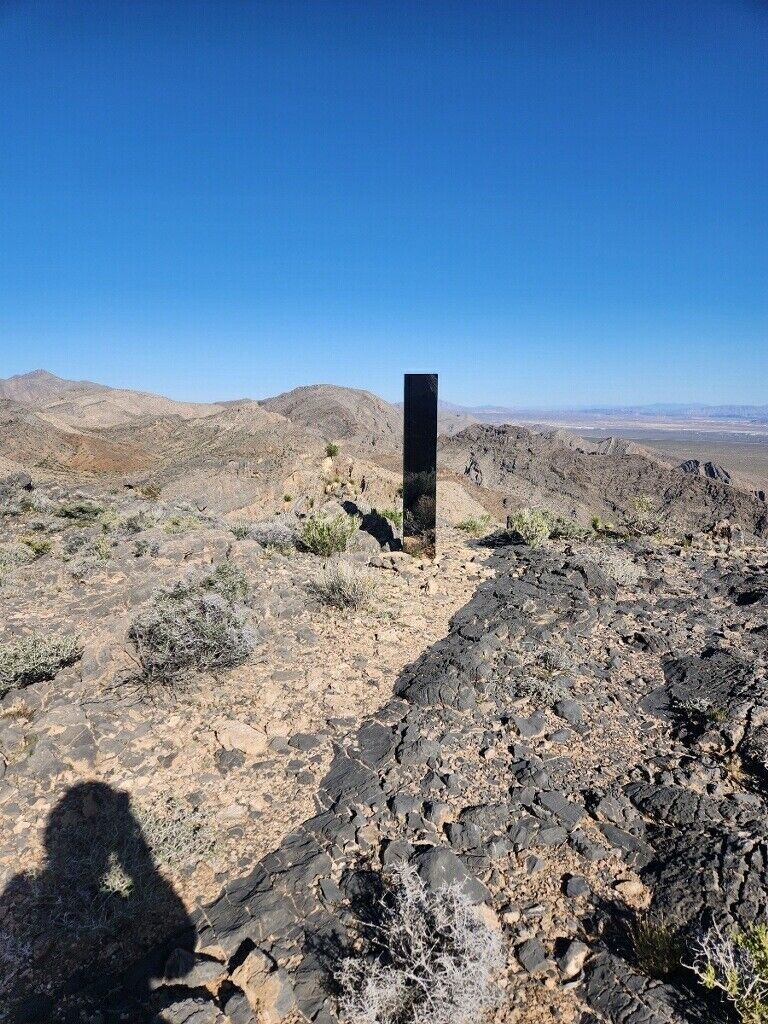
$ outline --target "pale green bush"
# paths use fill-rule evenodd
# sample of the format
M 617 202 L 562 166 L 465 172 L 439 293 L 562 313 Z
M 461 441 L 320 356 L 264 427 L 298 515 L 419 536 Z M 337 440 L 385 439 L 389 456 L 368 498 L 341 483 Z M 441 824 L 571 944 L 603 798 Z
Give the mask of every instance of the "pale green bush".
M 514 542 L 521 543 L 534 547 L 540 547 L 549 539 L 551 528 L 551 520 L 546 512 L 539 510 L 524 508 L 509 516 L 507 522 L 506 532 Z
M 360 518 L 341 513 L 333 517 L 311 516 L 304 520 L 299 529 L 298 538 L 301 547 L 310 552 L 324 557 L 328 557 L 345 551 L 349 540 L 359 528 Z
M 15 687 L 24 687 L 36 682 L 53 678 L 60 669 L 76 662 L 82 655 L 83 649 L 78 636 L 73 634 L 54 633 L 46 635 L 35 633 L 0 645 L 0 697 Z

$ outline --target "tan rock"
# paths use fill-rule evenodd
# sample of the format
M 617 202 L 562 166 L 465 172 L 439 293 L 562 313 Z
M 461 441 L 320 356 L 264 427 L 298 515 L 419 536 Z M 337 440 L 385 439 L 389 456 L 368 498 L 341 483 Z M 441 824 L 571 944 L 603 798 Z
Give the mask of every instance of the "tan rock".
M 232 720 L 220 724 L 216 729 L 216 737 L 218 741 L 225 750 L 237 749 L 253 757 L 261 756 L 267 749 L 269 741 L 265 732 L 258 731 L 245 723 Z
M 481 921 L 490 929 L 496 931 L 501 929 L 501 923 L 495 911 L 488 905 L 483 903 L 476 906 L 476 912 Z
M 232 974 L 232 980 L 244 993 L 252 1009 L 258 1013 L 259 1024 L 277 1024 L 285 1019 L 295 1005 L 295 998 L 293 988 L 286 972 L 282 969 L 273 969 L 272 961 L 259 949 L 251 951 L 244 961 Z

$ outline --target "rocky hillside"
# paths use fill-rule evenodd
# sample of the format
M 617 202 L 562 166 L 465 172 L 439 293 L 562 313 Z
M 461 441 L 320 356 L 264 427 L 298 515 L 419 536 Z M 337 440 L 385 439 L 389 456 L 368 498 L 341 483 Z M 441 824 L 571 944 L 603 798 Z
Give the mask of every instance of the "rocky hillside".
M 370 392 L 331 385 L 314 385 L 300 388 L 262 401 L 263 407 L 284 416 L 293 423 L 329 441 L 342 440 L 385 451 L 400 447 L 402 440 L 402 414 L 397 408 Z
M 221 410 L 221 406 L 202 403 L 179 402 L 159 395 L 124 389 L 117 389 L 93 382 L 62 379 L 44 370 L 37 370 L 0 381 L 0 398 L 7 398 L 34 409 L 40 416 L 56 425 L 78 429 L 86 429 L 115 426 L 148 416 L 176 415 L 186 419 L 204 416 Z
M 596 516 L 618 522 L 632 516 L 638 498 L 647 499 L 660 522 L 677 531 L 702 530 L 725 518 L 739 522 L 745 529 L 758 536 L 768 535 L 768 504 L 758 496 L 744 492 L 712 476 L 690 472 L 688 465 L 674 469 L 633 443 L 618 439 L 588 444 L 564 432 L 534 433 L 524 427 L 475 425 L 453 436 L 440 439 L 439 461 L 478 486 L 502 495 L 503 506 L 511 510 L 524 505 L 546 508 L 587 525 Z

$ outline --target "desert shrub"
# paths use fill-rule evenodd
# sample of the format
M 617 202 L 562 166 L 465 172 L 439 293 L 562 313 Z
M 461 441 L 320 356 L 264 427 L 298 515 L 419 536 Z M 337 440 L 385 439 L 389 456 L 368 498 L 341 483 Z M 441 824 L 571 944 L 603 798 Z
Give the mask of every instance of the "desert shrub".
M 198 516 L 191 514 L 182 514 L 178 513 L 169 517 L 164 524 L 164 529 L 167 534 L 183 534 L 200 527 L 201 521 Z
M 218 594 L 232 604 L 245 601 L 250 593 L 250 586 L 241 568 L 227 559 L 215 567 L 212 572 L 202 579 L 201 586 L 204 590 L 208 590 Z
M 72 532 L 64 535 L 61 542 L 62 550 L 65 560 L 81 551 L 89 544 L 90 537 L 88 533 L 78 532 Z
M 70 520 L 82 525 L 87 525 L 96 522 L 106 511 L 103 506 L 91 501 L 85 500 L 75 500 L 65 503 L 59 506 L 55 514 L 61 518 Z
M 133 556 L 138 558 L 146 555 L 155 556 L 159 553 L 159 544 L 157 541 L 151 542 L 146 538 L 139 538 L 134 542 L 133 549 Z
M 349 562 L 337 559 L 327 564 L 312 585 L 314 591 L 323 602 L 339 608 L 360 608 L 368 604 L 374 595 L 377 588 L 377 582 L 372 573 Z
M 339 972 L 341 1017 L 348 1024 L 482 1024 L 501 1003 L 501 992 L 496 981 L 505 961 L 501 934 L 487 925 L 458 883 L 431 892 L 411 866 L 401 863 L 387 876 L 388 889 L 382 902 L 380 923 L 364 928 L 364 944 L 359 956 L 343 960 Z
M 134 536 L 154 526 L 156 523 L 155 517 L 143 511 L 138 512 L 127 516 L 117 522 L 119 531 L 127 536 Z
M 251 524 L 248 532 L 248 536 L 266 548 L 271 548 L 286 551 L 296 546 L 296 535 L 295 520 L 287 520 L 283 518 L 277 518 Z
M 624 515 L 627 528 L 634 534 L 645 535 L 656 533 L 660 530 L 660 524 L 658 520 L 655 504 L 649 496 L 643 495 L 634 498 L 632 502 L 632 511 Z
M 298 539 L 301 547 L 310 552 L 321 556 L 328 557 L 345 551 L 349 541 L 360 525 L 360 517 L 348 516 L 342 512 L 333 517 L 311 516 L 304 520 L 299 530 Z
M 18 566 L 33 561 L 35 557 L 31 550 L 25 545 L 19 544 L 17 545 L 5 545 L 0 548 L 0 581 Z
M 547 510 L 523 508 L 507 518 L 506 534 L 515 542 L 528 544 L 533 547 L 541 546 L 549 539 L 584 540 L 590 535 L 590 531 L 573 520 Z
M 73 634 L 54 633 L 49 635 L 33 634 L 12 640 L 0 646 L 0 697 L 14 687 L 21 687 L 53 678 L 60 669 L 74 663 L 81 657 L 83 649 L 78 636 Z
M 768 926 L 762 923 L 749 925 L 744 931 L 737 931 L 729 938 L 717 924 L 697 939 L 694 946 L 694 957 L 691 966 L 706 988 L 721 990 L 732 1003 L 743 1024 L 768 1024 Z
M 682 951 L 681 941 L 677 933 L 661 920 L 656 920 L 645 916 L 637 919 L 630 927 L 630 935 L 637 964 L 642 972 L 655 979 L 664 979 L 680 967 Z
M 52 544 L 50 539 L 41 537 L 37 537 L 33 535 L 29 535 L 21 538 L 21 543 L 28 548 L 35 558 L 40 558 L 51 550 Z
M 164 924 L 150 919 L 168 909 L 166 884 L 155 866 L 162 866 L 173 873 L 191 869 L 215 847 L 215 834 L 202 811 L 173 796 L 165 796 L 142 805 L 133 805 L 131 816 L 115 813 L 114 806 L 106 808 L 99 818 L 100 841 L 95 843 L 89 829 L 82 829 L 82 819 L 78 817 L 58 823 L 62 833 L 58 843 L 67 854 L 58 856 L 55 872 L 41 872 L 36 879 L 35 908 L 39 915 L 73 937 L 104 932 L 119 942 L 117 927 L 123 921 L 128 929 L 141 917 L 144 928 Z M 104 863 L 104 849 L 112 851 Z
M 230 531 L 235 538 L 241 540 L 248 539 L 250 536 L 250 527 L 246 524 L 235 524 Z
M 590 534 L 590 530 L 582 526 L 574 520 L 557 514 L 549 513 L 544 513 L 548 516 L 550 523 L 550 539 L 581 540 L 585 540 Z
M 192 806 L 173 796 L 164 796 L 147 805 L 135 808 L 135 815 L 144 837 L 152 852 L 154 863 L 175 870 L 196 864 L 215 847 L 216 835 L 208 816 L 200 809 Z
M 144 676 L 149 681 L 171 683 L 188 670 L 197 669 L 207 670 L 235 666 L 246 660 L 253 648 L 253 636 L 239 612 L 221 595 L 181 584 L 171 590 L 158 593 L 147 608 L 139 614 L 130 627 L 128 635 L 136 648 Z
M 590 553 L 590 560 L 610 579 L 621 586 L 636 586 L 644 574 L 643 569 L 621 552 L 612 548 L 595 546 Z
M 457 523 L 457 528 L 473 537 L 479 537 L 487 533 L 490 526 L 491 520 L 490 515 L 485 515 L 478 517 L 468 517 Z
M 514 542 L 521 543 L 534 547 L 540 547 L 549 539 L 551 528 L 550 516 L 545 511 L 524 508 L 508 517 L 507 522 L 506 532 Z
M 402 509 L 386 508 L 384 509 L 378 510 L 381 516 L 386 519 L 399 529 L 402 529 L 403 519 Z
M 146 499 L 155 501 L 160 497 L 161 491 L 161 486 L 151 483 L 138 488 L 139 493 Z
M 325 453 L 327 457 L 333 458 L 338 456 L 340 449 L 338 443 L 329 442 L 325 447 Z
M 544 677 L 533 675 L 526 675 L 517 680 L 514 687 L 516 695 L 529 698 L 546 707 L 551 707 L 556 703 L 571 696 L 571 689 L 558 676 L 550 676 Z

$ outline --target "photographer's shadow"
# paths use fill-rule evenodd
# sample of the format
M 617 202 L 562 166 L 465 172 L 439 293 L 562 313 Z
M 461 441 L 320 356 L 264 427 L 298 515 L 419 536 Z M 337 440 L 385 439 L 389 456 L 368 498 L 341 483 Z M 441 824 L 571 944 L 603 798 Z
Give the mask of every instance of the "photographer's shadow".
M 194 937 L 193 925 L 178 895 L 158 871 L 140 825 L 132 811 L 128 795 L 100 782 L 88 782 L 71 787 L 50 813 L 45 830 L 46 861 L 39 871 L 20 873 L 9 882 L 0 898 L 0 1003 L 16 1024 L 64 1019 L 78 1007 L 94 1009 L 107 999 L 124 1003 L 135 1021 L 146 1019 L 154 980 L 161 976 L 163 959 L 173 947 L 191 948 Z

